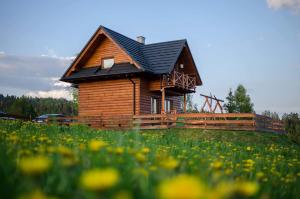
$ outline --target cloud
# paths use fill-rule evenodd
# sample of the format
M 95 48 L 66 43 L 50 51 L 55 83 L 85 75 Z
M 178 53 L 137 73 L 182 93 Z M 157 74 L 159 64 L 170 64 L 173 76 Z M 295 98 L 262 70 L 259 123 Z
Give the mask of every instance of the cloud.
M 58 90 L 42 91 L 32 91 L 25 94 L 27 96 L 43 98 L 50 98 L 48 97 L 55 98 L 64 98 L 70 100 L 72 99 L 72 95 L 71 94 L 68 90 L 64 89 L 60 89 L 62 90 Z
M 285 8 L 290 9 L 295 12 L 298 13 L 300 12 L 300 0 L 267 0 L 267 3 L 269 7 L 275 10 L 282 9 L 280 8 Z
M 49 97 L 62 97 L 70 99 L 70 96 L 65 93 L 69 91 L 68 90 L 69 84 L 63 83 L 58 80 L 70 64 L 74 57 L 60 57 L 55 55 L 33 56 L 25 56 L 9 55 L 3 52 L 4 53 L 0 53 L 0 93 L 7 94 L 21 95 L 28 94 L 32 96 Z M 15 91 L 13 93 L 10 91 Z

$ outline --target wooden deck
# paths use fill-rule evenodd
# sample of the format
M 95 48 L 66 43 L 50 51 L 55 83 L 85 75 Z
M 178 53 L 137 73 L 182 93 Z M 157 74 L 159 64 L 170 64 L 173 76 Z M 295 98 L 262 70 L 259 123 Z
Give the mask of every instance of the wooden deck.
M 155 129 L 180 128 L 187 128 L 185 129 L 193 128 L 204 129 L 237 130 L 260 131 L 264 131 L 280 133 L 284 133 L 284 126 L 282 121 L 275 121 L 268 117 L 250 113 L 223 113 L 225 114 L 217 113 L 186 113 L 182 114 L 162 114 L 130 115 L 123 115 L 116 117 L 91 116 L 87 117 L 72 117 L 55 119 L 49 120 L 48 123 L 52 123 L 54 122 L 65 125 L 85 124 L 95 128 L 106 129 Z

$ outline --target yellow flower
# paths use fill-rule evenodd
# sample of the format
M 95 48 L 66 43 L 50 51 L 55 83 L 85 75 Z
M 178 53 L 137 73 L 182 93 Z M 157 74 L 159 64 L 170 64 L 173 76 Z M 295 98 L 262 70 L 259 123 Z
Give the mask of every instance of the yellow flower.
M 93 169 L 86 171 L 85 171 L 81 174 L 80 181 L 82 188 L 92 191 L 98 191 L 107 189 L 117 184 L 119 180 L 119 172 L 116 170 L 112 168 L 103 169 L 99 169 L 95 168 L 97 169 Z
M 115 149 L 115 153 L 119 155 L 123 154 L 124 152 L 124 148 L 122 147 L 118 147 Z
M 239 193 L 245 196 L 251 196 L 257 193 L 258 189 L 259 189 L 259 185 L 255 182 L 239 182 L 237 185 L 237 189 L 238 193 Z
M 142 148 L 141 152 L 146 154 L 147 153 L 151 152 L 149 151 L 151 150 L 147 147 L 143 147 L 145 148 Z
M 174 169 L 179 165 L 179 161 L 174 158 L 171 156 L 170 157 L 163 159 L 159 164 L 162 168 L 169 169 Z
M 52 163 L 51 159 L 45 156 L 34 156 L 32 157 L 27 157 L 20 159 L 19 164 L 18 166 L 23 173 L 31 175 L 43 173 L 47 171 L 50 167 Z
M 142 163 L 146 161 L 146 156 L 145 155 L 141 153 L 137 153 L 135 156 L 138 161 Z
M 43 192 L 39 190 L 35 190 L 29 193 L 24 194 L 19 197 L 21 199 L 49 199 L 54 197 L 50 197 L 43 193 Z
M 121 191 L 117 193 L 113 196 L 113 199 L 132 199 L 132 194 L 130 192 L 126 191 Z
M 249 145 L 246 149 L 247 151 L 251 151 L 251 147 Z
M 59 146 L 56 148 L 57 153 L 58 153 L 64 156 L 73 156 L 74 155 L 71 149 L 65 146 L 61 146 L 63 145 Z
M 160 184 L 158 188 L 158 194 L 159 198 L 166 199 L 197 199 L 202 197 L 206 194 L 205 191 L 206 191 L 204 186 L 196 177 L 184 174 L 182 174 L 177 176 L 170 179 L 165 180 L 161 183 Z
M 218 170 L 222 168 L 223 164 L 221 161 L 217 160 L 211 163 L 211 167 L 216 170 Z
M 89 149 L 92 151 L 98 151 L 102 148 L 108 145 L 107 143 L 101 140 L 91 140 L 89 144 Z

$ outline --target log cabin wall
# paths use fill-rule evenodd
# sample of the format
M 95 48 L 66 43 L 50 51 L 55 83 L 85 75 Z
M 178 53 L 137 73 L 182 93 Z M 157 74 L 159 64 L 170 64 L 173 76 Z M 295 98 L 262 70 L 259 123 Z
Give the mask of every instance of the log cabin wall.
M 141 79 L 140 82 L 140 114 L 150 114 L 151 112 L 151 98 L 153 97 L 157 99 L 158 99 L 158 101 L 159 113 L 161 110 L 161 101 L 160 82 L 159 78 L 158 80 L 151 80 Z M 172 104 L 172 105 L 171 109 L 180 112 L 181 105 L 181 101 L 180 96 L 170 96 L 166 94 L 165 100 L 171 100 Z M 155 91 L 157 92 L 152 92 Z
M 79 83 L 79 116 L 98 116 L 129 115 L 133 115 L 133 84 L 129 79 L 125 79 L 105 80 L 91 82 Z M 136 82 L 136 113 L 139 113 L 139 102 L 138 104 L 139 96 L 139 79 L 134 77 L 133 81 Z
M 122 63 L 131 62 L 131 60 L 128 55 L 124 52 L 114 43 L 109 39 L 107 37 L 103 36 L 101 40 L 100 38 L 96 43 L 92 50 L 88 53 L 87 57 L 83 63 L 82 64 L 83 68 L 85 68 L 97 66 L 101 65 L 101 62 L 103 58 L 114 58 L 115 63 Z

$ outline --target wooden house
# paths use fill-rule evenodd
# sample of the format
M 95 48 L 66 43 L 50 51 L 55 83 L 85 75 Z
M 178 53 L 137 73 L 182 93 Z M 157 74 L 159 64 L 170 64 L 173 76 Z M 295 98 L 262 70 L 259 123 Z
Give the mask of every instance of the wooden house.
M 195 92 L 196 86 L 202 85 L 201 79 L 186 40 L 179 40 L 149 44 L 145 44 L 145 38 L 141 36 L 134 40 L 101 25 L 87 43 L 62 77 L 61 81 L 72 83 L 79 88 L 79 116 L 107 116 L 128 115 L 151 114 L 175 112 L 184 112 L 186 109 L 186 94 Z

